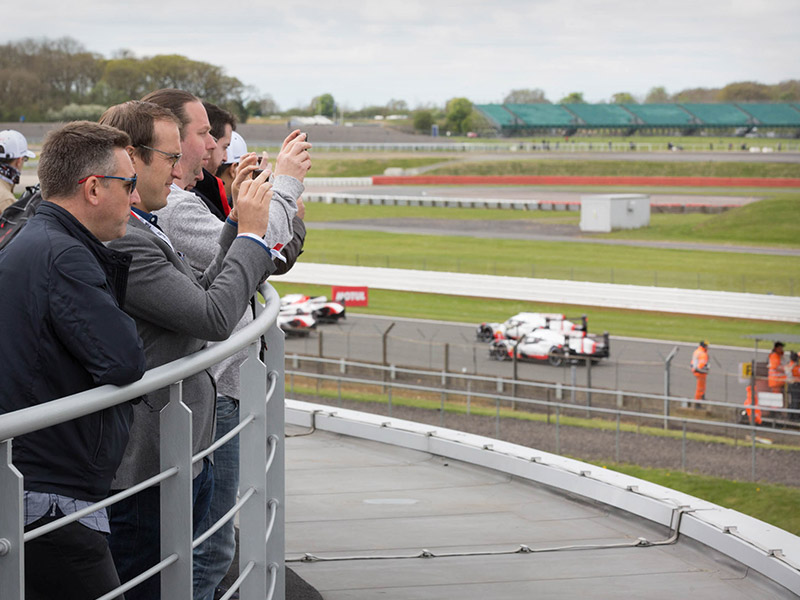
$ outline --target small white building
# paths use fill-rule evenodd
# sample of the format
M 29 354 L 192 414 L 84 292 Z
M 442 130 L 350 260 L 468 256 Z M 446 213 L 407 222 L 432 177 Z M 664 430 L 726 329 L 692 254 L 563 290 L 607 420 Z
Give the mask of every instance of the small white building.
M 648 195 L 638 194 L 597 194 L 581 196 L 581 209 L 580 230 L 586 232 L 609 232 L 620 229 L 633 229 L 648 226 L 650 222 L 650 199 Z

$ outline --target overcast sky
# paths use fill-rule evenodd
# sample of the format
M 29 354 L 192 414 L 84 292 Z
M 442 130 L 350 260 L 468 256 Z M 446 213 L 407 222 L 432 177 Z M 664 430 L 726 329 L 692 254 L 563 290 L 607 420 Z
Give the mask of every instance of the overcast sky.
M 139 0 L 133 3 L 92 0 L 17 2 L 0 33 L 3 43 L 24 38 L 72 36 L 90 50 L 108 57 L 116 50 L 129 49 L 139 57 L 172 52 L 223 66 L 227 73 L 273 97 L 283 109 L 306 104 L 316 95 L 332 93 L 338 104 L 352 108 L 385 103 L 393 98 L 406 100 L 412 108 L 423 103 L 443 104 L 450 98 L 462 95 L 477 103 L 499 102 L 513 88 L 542 88 L 554 103 L 570 92 L 581 91 L 589 102 L 607 101 L 613 93 L 627 91 L 643 97 L 652 86 L 664 86 L 670 93 L 693 87 L 719 87 L 735 81 L 752 80 L 771 84 L 800 77 L 800 0 L 497 0 L 371 0 L 256 2 L 249 0 L 228 3 L 217 0 Z

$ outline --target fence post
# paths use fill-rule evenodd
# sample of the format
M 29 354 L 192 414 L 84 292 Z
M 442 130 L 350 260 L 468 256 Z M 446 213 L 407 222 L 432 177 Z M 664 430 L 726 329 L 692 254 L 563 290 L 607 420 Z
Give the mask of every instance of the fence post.
M 160 559 L 164 560 L 171 555 L 175 554 L 180 558 L 161 572 L 161 597 L 189 600 L 192 596 L 192 537 L 193 531 L 192 512 L 185 507 L 192 507 L 192 412 L 182 401 L 182 381 L 169 386 L 169 402 L 160 414 L 160 470 L 164 471 L 177 466 L 178 472 L 160 484 L 160 509 L 161 521 L 160 544 Z
M 387 338 L 389 333 L 393 328 L 397 324 L 393 321 L 388 327 L 382 334 L 382 366 L 386 367 L 388 363 L 387 360 Z M 384 383 L 383 390 L 384 392 L 386 388 L 385 384 L 386 378 L 386 372 L 384 369 L 383 374 L 383 379 Z
M 0 484 L 0 589 L 11 598 L 22 598 L 23 582 L 24 550 L 23 538 L 24 532 L 22 515 L 23 493 L 23 475 L 12 465 L 12 441 L 11 439 L 0 442 Z
M 671 363 L 672 361 L 679 351 L 679 347 L 675 346 L 666 358 L 665 361 L 664 389 L 664 429 L 668 429 L 668 421 L 670 409 L 669 401 L 671 382 Z M 687 402 L 683 401 L 682 405 L 685 406 Z
M 619 411 L 616 415 L 616 428 L 615 451 L 615 462 L 620 463 L 620 415 Z
M 239 437 L 240 447 L 239 463 L 240 467 L 240 490 L 252 489 L 256 492 L 249 502 L 244 505 L 239 513 L 240 525 L 240 546 L 239 569 L 241 573 L 252 562 L 255 566 L 242 584 L 240 592 L 243 597 L 250 597 L 250 594 L 266 594 L 267 584 L 267 570 L 266 545 L 262 536 L 256 535 L 256 531 L 265 531 L 267 526 L 267 475 L 265 470 L 267 451 L 266 395 L 268 370 L 258 357 L 257 344 L 252 344 L 249 349 L 247 360 L 240 366 L 240 420 L 252 414 L 255 418 L 252 423 L 241 432 Z M 269 353 L 275 351 L 270 344 Z
M 447 374 L 449 371 L 449 350 L 450 346 L 449 343 L 444 343 L 443 368 L 442 377 L 441 381 L 443 386 L 447 386 Z
M 592 403 L 592 362 L 591 358 L 587 357 L 586 359 L 587 377 L 587 407 L 591 409 Z M 592 417 L 591 410 L 587 411 L 587 416 Z

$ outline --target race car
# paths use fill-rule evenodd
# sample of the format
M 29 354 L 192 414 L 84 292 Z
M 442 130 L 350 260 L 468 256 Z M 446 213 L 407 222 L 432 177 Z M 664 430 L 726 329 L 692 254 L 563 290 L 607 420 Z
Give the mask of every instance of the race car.
M 563 333 L 551 329 L 539 328 L 527 334 L 520 340 L 498 339 L 493 341 L 489 350 L 490 358 L 497 360 L 512 360 L 515 353 L 518 360 L 533 360 L 546 361 L 555 366 L 561 366 L 565 361 L 584 359 L 588 358 L 594 362 L 602 358 L 608 357 L 610 352 L 609 337 L 607 332 L 600 336 L 590 335 L 583 331 Z
M 323 296 L 311 297 L 300 294 L 289 294 L 281 298 L 281 312 L 287 314 L 311 314 L 318 323 L 332 323 L 344 318 L 346 313 L 344 304 L 338 302 L 328 301 L 327 297 Z
M 284 331 L 289 336 L 308 336 L 312 330 L 316 329 L 317 324 L 313 316 L 306 314 L 287 314 L 279 311 L 277 322 L 278 327 Z
M 478 326 L 476 334 L 479 341 L 490 341 L 498 339 L 510 339 L 515 340 L 539 328 L 545 328 L 564 333 L 580 331 L 587 332 L 587 319 L 584 314 L 577 324 L 562 314 L 552 313 L 539 313 L 521 312 L 511 317 L 503 323 L 483 323 Z

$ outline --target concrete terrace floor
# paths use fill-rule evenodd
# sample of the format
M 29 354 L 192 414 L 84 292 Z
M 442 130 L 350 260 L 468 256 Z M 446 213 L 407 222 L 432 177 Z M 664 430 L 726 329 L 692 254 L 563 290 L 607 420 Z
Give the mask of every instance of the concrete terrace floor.
M 674 545 L 632 547 L 639 537 L 654 542 L 670 538 L 670 531 L 665 527 L 608 506 L 488 469 L 422 452 L 318 430 L 311 434 L 286 439 L 286 564 L 321 593 L 325 600 L 395 599 L 399 600 L 559 598 L 667 598 L 718 599 L 795 598 L 791 592 L 722 554 L 682 535 Z M 306 554 L 340 561 L 296 562 Z M 414 558 L 425 550 L 436 555 L 455 554 L 449 557 Z M 523 545 L 546 552 L 512 553 Z M 307 430 L 288 424 L 287 436 Z M 586 549 L 565 548 L 576 546 L 593 546 Z

